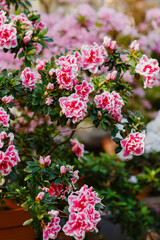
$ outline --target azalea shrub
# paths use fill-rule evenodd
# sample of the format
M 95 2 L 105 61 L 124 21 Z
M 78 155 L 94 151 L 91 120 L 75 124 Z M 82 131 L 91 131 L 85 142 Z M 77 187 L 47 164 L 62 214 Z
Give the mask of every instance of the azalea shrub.
M 116 42 L 106 35 L 101 43 L 85 44 L 75 50 L 67 49 L 56 56 L 53 56 L 48 60 L 39 55 L 43 47 L 47 47 L 45 42 L 53 40 L 46 36 L 47 30 L 37 13 L 21 5 L 23 11 L 13 15 L 9 11 L 1 10 L 0 43 L 1 49 L 5 52 L 9 52 L 20 58 L 24 58 L 23 70 L 3 69 L 0 73 L 0 149 L 0 180 L 2 188 L 0 195 L 1 205 L 5 205 L 5 199 L 16 199 L 17 203 L 31 214 L 31 219 L 27 220 L 23 225 L 32 225 L 36 231 L 36 236 L 45 240 L 55 239 L 61 230 L 68 236 L 83 240 L 88 232 L 98 231 L 97 225 L 100 221 L 103 207 L 102 200 L 103 196 L 94 190 L 93 186 L 82 180 L 80 170 L 73 167 L 85 161 L 85 146 L 79 140 L 74 137 L 74 133 L 81 128 L 79 124 L 87 119 L 91 119 L 94 128 L 100 127 L 105 131 L 109 131 L 117 145 L 116 153 L 121 153 L 125 160 L 132 156 L 139 156 L 144 153 L 145 127 L 140 113 L 133 114 L 128 108 L 128 102 L 132 94 L 132 88 L 130 84 L 124 81 L 123 76 L 127 71 L 138 78 L 146 87 L 152 87 L 158 78 L 159 68 L 157 60 L 148 57 L 139 51 L 139 45 L 137 41 L 133 42 L 128 50 L 119 48 Z M 10 1 L 6 1 L 7 7 Z

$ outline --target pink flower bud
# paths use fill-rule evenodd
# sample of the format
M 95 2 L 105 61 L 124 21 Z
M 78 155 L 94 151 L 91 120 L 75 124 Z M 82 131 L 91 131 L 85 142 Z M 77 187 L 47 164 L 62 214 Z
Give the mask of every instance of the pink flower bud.
M 40 156 L 39 160 L 39 164 L 42 166 L 46 165 L 45 164 L 45 162 L 42 156 L 41 158 Z
M 117 71 L 116 70 L 114 71 L 110 74 L 110 78 L 111 80 L 115 80 L 117 76 Z
M 7 133 L 4 131 L 3 130 L 0 134 L 0 138 L 1 140 L 5 140 L 7 137 Z
M 45 193 L 44 192 L 41 192 L 37 195 L 36 200 L 43 200 Z
M 50 83 L 49 83 L 46 88 L 48 90 L 53 90 L 54 88 L 54 84 Z
M 51 76 L 55 73 L 55 69 L 53 67 L 49 72 L 50 77 Z
M 66 169 L 65 166 L 61 166 L 60 169 L 61 174 L 65 174 L 66 173 Z
M 4 96 L 2 99 L 3 102 L 7 104 L 11 103 L 14 99 L 15 98 L 11 95 L 9 96 Z
M 98 112 L 98 117 L 101 118 L 102 116 L 102 114 L 99 110 Z
M 52 163 L 51 162 L 50 156 L 48 156 L 44 159 L 45 165 L 49 165 L 48 166 Z
M 28 30 L 30 31 L 26 31 L 28 32 L 26 33 L 24 38 L 23 39 L 24 44 L 27 44 L 31 39 L 33 32 L 32 30 Z
M 103 45 L 106 47 L 110 48 L 111 43 L 112 41 L 110 37 L 106 36 L 105 36 L 103 40 Z
M 105 80 L 107 83 L 111 78 L 111 73 L 108 73 L 108 74 Z
M 116 49 L 116 41 L 112 41 L 110 47 L 110 48 L 112 51 Z
M 131 43 L 130 48 L 135 51 L 139 51 L 139 44 L 137 40 L 135 40 Z

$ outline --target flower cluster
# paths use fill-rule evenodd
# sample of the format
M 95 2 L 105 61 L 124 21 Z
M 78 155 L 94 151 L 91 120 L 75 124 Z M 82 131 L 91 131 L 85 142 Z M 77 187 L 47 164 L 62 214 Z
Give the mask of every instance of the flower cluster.
M 120 122 L 121 122 L 122 118 L 121 110 L 124 104 L 123 100 L 119 94 L 114 91 L 111 93 L 107 91 L 106 91 L 99 95 L 96 95 L 94 99 L 94 100 L 98 108 L 102 108 L 100 109 L 105 110 L 107 109 L 108 111 L 112 116 L 112 117 L 116 119 Z
M 121 140 L 121 144 L 123 151 L 123 156 L 126 158 L 130 156 L 130 155 L 134 155 L 138 156 L 144 153 L 145 139 L 145 132 L 140 133 L 138 132 L 132 134 L 130 134 L 129 137 L 123 140 Z
M 99 213 L 96 209 L 95 211 L 95 206 L 96 204 L 101 202 L 100 198 L 98 198 L 98 194 L 94 191 L 93 192 L 93 187 L 88 188 L 88 186 L 84 185 L 80 190 L 72 193 L 70 195 L 68 198 L 69 208 L 70 216 L 69 214 L 69 219 L 65 225 L 64 224 L 63 230 L 65 234 L 73 237 L 77 240 L 81 240 L 85 238 L 85 233 L 87 232 L 91 232 L 95 230 L 97 232 L 98 230 L 96 226 L 101 219 Z
M 144 84 L 145 89 L 147 87 L 152 88 L 150 87 L 154 86 L 155 81 L 158 76 L 159 72 L 159 65 L 157 60 L 155 59 L 147 59 L 149 58 L 145 55 L 143 55 L 136 67 L 135 71 L 141 75 L 143 75 L 145 79 Z

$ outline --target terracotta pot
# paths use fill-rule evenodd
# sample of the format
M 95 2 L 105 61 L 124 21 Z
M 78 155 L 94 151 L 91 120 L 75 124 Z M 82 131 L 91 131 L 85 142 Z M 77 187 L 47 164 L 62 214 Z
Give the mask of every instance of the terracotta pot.
M 15 209 L 0 211 L 0 239 L 3 240 L 35 240 L 35 235 L 33 230 L 32 227 L 26 226 L 24 228 L 23 223 L 31 217 L 29 213 L 24 211 L 23 208 L 18 208 L 16 209 Z

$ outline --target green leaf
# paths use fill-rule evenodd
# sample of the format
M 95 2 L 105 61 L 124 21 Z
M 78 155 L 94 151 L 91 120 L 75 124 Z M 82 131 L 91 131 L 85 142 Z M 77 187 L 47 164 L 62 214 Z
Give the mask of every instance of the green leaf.
M 32 218 L 27 220 L 23 223 L 23 227 L 24 226 L 30 225 L 33 220 Z
M 48 30 L 48 28 L 44 29 L 42 29 L 39 34 L 40 39 L 41 38 L 45 35 L 47 34 Z

